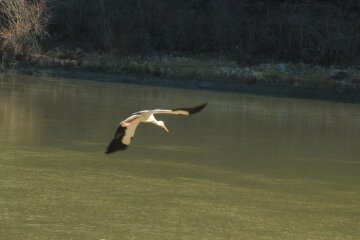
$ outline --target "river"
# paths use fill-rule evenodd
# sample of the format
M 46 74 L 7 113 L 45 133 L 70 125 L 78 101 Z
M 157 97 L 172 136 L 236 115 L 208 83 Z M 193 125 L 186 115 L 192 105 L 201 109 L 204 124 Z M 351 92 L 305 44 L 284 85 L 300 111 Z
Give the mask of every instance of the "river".
M 275 240 L 280 239 L 305 240 L 360 239 L 360 104 L 355 104 L 250 95 L 97 82 L 93 81 L 26 76 L 6 75 L 0 79 L 0 239 L 157 239 L 224 239 Z M 165 121 L 170 133 L 154 125 L 144 124 L 139 126 L 132 143 L 126 151 L 107 155 L 103 153 L 113 135 L 119 122 L 134 112 L 145 109 L 191 107 L 205 102 L 209 104 L 202 112 L 187 117 L 159 115 L 158 119 Z

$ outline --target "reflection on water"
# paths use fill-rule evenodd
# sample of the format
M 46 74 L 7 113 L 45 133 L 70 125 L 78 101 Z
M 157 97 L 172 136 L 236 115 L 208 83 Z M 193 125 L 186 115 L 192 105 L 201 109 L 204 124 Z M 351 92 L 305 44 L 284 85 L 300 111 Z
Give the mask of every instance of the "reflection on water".
M 219 93 L 81 81 L 13 76 L 5 76 L 0 82 L 0 193 L 0 235 L 8 239 L 356 239 L 360 238 L 360 148 L 360 108 L 358 104 L 340 103 Z M 184 107 L 204 103 L 210 103 L 203 112 L 190 117 L 159 116 L 169 127 L 170 133 L 149 124 L 139 126 L 133 142 L 127 151 L 109 155 L 103 153 L 119 122 L 133 112 L 144 109 Z

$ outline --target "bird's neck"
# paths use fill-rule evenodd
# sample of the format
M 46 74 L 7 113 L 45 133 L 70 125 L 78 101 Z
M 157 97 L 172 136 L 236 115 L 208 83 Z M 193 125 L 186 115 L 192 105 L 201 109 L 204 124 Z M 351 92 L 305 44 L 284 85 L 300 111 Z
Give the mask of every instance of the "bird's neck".
M 156 125 L 161 126 L 161 121 L 159 121 L 155 119 L 153 119 L 152 123 Z

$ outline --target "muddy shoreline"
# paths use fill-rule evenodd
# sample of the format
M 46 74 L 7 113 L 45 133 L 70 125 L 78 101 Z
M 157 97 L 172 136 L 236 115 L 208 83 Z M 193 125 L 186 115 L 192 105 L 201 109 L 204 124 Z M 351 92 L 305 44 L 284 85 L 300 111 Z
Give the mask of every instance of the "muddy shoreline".
M 54 68 L 50 68 L 32 67 L 27 66 L 25 67 L 20 67 L 9 70 L 8 73 L 13 74 L 40 76 L 57 77 L 64 78 L 116 83 L 156 86 L 187 89 L 217 91 L 244 94 L 249 94 L 280 97 L 298 98 L 320 100 L 360 103 L 360 92 L 355 91 L 350 93 L 349 92 L 343 93 L 336 92 L 334 89 L 325 89 L 314 87 L 294 86 L 293 84 L 281 83 L 254 83 L 225 80 L 211 80 L 184 78 L 173 78 L 153 76 L 146 74 L 127 74 L 102 72 L 98 70 L 94 71 L 90 69 L 79 69 L 62 67 Z

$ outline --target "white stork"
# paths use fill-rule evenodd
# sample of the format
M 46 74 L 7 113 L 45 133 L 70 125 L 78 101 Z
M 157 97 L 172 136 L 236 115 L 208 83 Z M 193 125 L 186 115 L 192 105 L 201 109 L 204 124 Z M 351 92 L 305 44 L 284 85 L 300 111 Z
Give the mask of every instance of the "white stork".
M 158 121 L 154 116 L 154 114 L 165 114 L 186 115 L 190 115 L 198 112 L 202 110 L 207 104 L 205 104 L 191 108 L 179 108 L 171 110 L 158 109 L 150 110 L 145 110 L 133 113 L 131 116 L 121 122 L 120 123 L 117 129 L 114 137 L 108 146 L 105 153 L 107 154 L 112 153 L 119 150 L 125 150 L 131 142 L 134 135 L 137 127 L 141 122 L 148 123 L 152 123 L 162 128 L 166 131 L 169 132 L 163 121 Z

